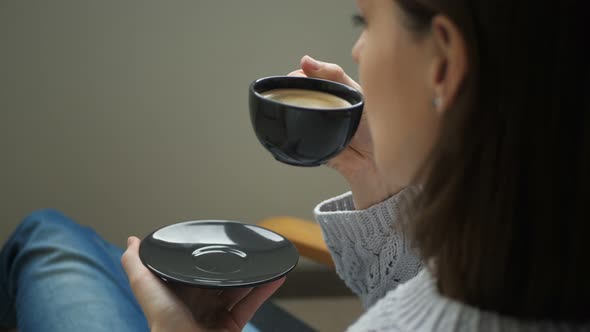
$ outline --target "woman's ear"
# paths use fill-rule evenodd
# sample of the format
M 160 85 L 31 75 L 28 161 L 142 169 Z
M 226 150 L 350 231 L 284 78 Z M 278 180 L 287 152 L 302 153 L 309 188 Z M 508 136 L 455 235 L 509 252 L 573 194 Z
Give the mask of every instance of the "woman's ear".
M 433 105 L 438 112 L 444 112 L 454 101 L 467 74 L 468 68 L 468 58 L 466 42 L 461 32 L 457 27 L 447 16 L 442 15 L 438 15 L 433 18 L 431 28 L 431 36 L 434 48 L 434 55 L 431 69 L 430 78 L 431 83 L 434 90 Z

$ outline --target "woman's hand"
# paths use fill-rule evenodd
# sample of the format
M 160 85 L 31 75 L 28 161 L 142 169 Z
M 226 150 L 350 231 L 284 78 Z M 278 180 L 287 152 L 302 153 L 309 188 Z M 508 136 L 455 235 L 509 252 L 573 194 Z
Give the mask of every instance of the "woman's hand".
M 365 108 L 358 128 L 355 135 L 346 149 L 326 164 L 340 173 L 350 185 L 356 210 L 365 209 L 390 197 L 394 192 L 389 192 L 385 186 L 386 181 L 382 181 L 382 177 L 379 173 L 375 163 L 370 130 L 366 118 L 367 109 Z M 301 69 L 291 72 L 289 76 L 304 76 L 324 79 L 334 81 L 348 85 L 362 92 L 360 85 L 353 80 L 345 73 L 341 67 L 335 64 L 318 61 L 308 56 L 304 56 L 301 60 Z
M 128 242 L 128 247 L 121 260 L 130 282 L 131 287 L 147 318 L 151 331 L 191 332 L 206 331 L 241 331 L 257 310 L 284 282 L 284 278 L 256 288 L 205 289 L 165 283 L 148 270 L 141 262 L 138 254 L 140 241 L 137 237 L 129 237 Z

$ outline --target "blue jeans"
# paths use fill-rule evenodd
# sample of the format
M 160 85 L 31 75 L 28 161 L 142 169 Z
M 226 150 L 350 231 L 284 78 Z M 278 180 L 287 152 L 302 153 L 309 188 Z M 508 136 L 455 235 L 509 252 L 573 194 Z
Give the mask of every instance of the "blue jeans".
M 122 250 L 106 242 L 91 229 L 77 224 L 57 211 L 49 210 L 42 210 L 29 215 L 17 228 L 5 244 L 0 254 L 0 327 L 9 328 L 18 327 L 20 332 L 37 331 L 81 331 L 85 332 L 102 331 L 108 332 L 121 331 L 149 331 L 146 319 L 130 288 L 128 281 L 120 262 Z

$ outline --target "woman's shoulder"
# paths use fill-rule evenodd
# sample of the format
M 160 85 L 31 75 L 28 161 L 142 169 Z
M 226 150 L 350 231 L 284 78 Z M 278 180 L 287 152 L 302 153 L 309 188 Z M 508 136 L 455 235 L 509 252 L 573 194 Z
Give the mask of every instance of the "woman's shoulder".
M 348 329 L 352 332 L 357 331 L 483 331 L 487 332 L 504 331 L 537 331 L 541 332 L 550 331 L 590 331 L 590 325 L 582 326 L 559 325 L 546 322 L 534 322 L 522 321 L 479 309 L 459 302 L 441 295 L 438 291 L 435 280 L 428 268 L 424 268 L 416 277 L 390 291 L 370 308 Z

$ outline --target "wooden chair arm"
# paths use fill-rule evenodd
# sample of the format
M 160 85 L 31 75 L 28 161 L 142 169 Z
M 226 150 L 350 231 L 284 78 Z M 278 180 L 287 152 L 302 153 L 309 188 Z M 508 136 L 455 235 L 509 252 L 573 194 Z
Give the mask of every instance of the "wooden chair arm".
M 320 226 L 313 222 L 297 218 L 284 216 L 276 216 L 260 221 L 258 225 L 280 234 L 292 242 L 301 255 L 328 266 L 335 267 L 328 249 L 323 239 Z

